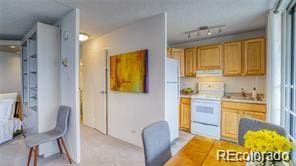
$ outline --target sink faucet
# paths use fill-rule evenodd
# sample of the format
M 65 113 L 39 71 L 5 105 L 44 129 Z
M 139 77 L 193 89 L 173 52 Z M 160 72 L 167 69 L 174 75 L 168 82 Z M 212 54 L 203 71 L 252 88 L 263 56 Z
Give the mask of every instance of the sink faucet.
M 246 97 L 246 93 L 244 88 L 241 88 L 241 96 Z

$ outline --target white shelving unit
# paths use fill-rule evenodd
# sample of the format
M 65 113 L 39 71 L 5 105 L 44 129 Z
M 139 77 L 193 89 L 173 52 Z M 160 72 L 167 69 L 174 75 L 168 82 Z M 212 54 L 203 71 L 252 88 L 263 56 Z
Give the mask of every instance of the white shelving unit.
M 41 23 L 37 23 L 24 37 L 22 41 L 22 86 L 23 108 L 23 113 L 24 135 L 26 136 L 37 133 L 45 132 L 51 129 L 55 126 L 58 109 L 60 105 L 60 33 L 60 29 L 54 26 Z M 41 145 L 38 153 L 41 155 L 46 153 L 45 145 Z

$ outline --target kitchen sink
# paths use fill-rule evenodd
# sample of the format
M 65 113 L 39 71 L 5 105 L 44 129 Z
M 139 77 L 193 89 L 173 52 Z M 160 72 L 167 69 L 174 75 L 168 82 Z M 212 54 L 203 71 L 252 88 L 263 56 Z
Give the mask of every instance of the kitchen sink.
M 226 96 L 225 98 L 229 99 L 240 100 L 255 101 L 262 101 L 262 98 L 257 99 L 259 100 L 254 100 L 254 99 L 248 96 L 244 97 L 245 96 Z

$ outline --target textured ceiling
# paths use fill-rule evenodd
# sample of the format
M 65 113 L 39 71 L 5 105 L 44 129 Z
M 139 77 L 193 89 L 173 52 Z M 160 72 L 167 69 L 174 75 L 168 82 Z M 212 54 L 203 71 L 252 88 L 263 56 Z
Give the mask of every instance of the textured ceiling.
M 19 37 L 37 20 L 50 23 L 55 21 L 61 16 L 68 12 L 72 8 L 80 8 L 80 24 L 81 32 L 90 34 L 91 38 L 99 36 L 140 19 L 167 11 L 168 15 L 168 41 L 170 44 L 182 42 L 187 40 L 184 34 L 185 31 L 191 30 L 203 25 L 210 25 L 223 24 L 227 25 L 221 30 L 223 31 L 220 35 L 230 34 L 265 28 L 267 21 L 267 12 L 273 5 L 276 0 L 38 0 L 28 0 L 24 1 L 8 0 L 0 0 L 0 39 L 6 36 Z
M 51 24 L 57 21 L 61 17 L 71 10 L 71 8 L 58 3 L 53 0 L 0 0 L 0 40 L 17 40 L 21 39 L 24 34 L 38 21 Z

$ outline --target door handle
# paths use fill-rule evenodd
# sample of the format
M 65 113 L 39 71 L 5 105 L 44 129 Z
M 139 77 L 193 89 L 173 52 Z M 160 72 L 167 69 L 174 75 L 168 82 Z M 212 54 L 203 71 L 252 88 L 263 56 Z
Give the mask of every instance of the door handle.
M 104 91 L 100 91 L 100 94 L 106 94 L 108 92 Z

